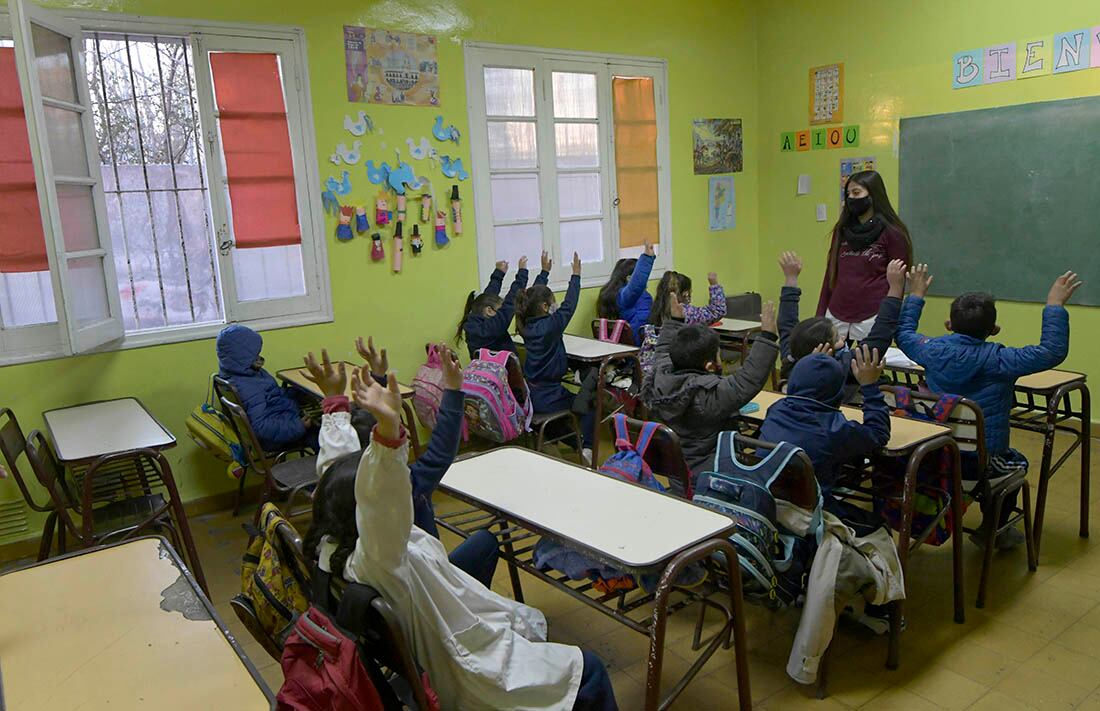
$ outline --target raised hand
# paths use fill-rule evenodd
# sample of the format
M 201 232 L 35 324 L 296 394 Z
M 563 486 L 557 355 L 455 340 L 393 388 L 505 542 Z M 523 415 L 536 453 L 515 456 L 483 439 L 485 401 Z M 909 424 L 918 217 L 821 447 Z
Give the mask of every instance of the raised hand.
M 582 272 L 582 263 L 578 253 L 574 251 L 573 255 L 572 266 L 572 274 L 576 276 L 580 276 Z
M 655 256 L 655 250 L 654 245 L 647 240 L 644 240 L 644 253 L 649 256 Z
M 1047 304 L 1055 306 L 1064 306 L 1068 301 L 1076 290 L 1083 282 L 1079 279 L 1077 274 L 1071 271 L 1068 271 L 1055 280 L 1048 294 Z
M 911 268 L 909 272 L 909 282 L 911 295 L 923 298 L 926 296 L 929 287 L 933 280 L 933 276 L 928 273 L 928 266 L 925 264 L 918 264 Z
M 445 389 L 450 390 L 461 390 L 464 382 L 462 367 L 458 360 L 457 356 L 446 344 L 440 343 L 437 347 L 441 359 L 442 381 Z
M 528 258 L 524 254 L 519 260 L 518 265 L 518 269 L 523 270 L 527 269 Z
M 853 349 L 853 357 L 851 365 L 852 373 L 860 385 L 870 385 L 876 383 L 882 375 L 885 365 L 884 360 L 880 360 L 877 347 L 872 351 L 864 344 Z
M 821 343 L 812 350 L 810 354 L 821 354 L 825 355 L 830 356 L 834 355 L 834 345 L 826 343 Z
M 502 260 L 495 263 L 495 268 L 501 272 L 506 273 L 509 267 L 509 262 Z
M 793 251 L 785 251 L 780 256 L 778 261 L 785 278 L 785 286 L 794 287 L 798 287 L 798 279 L 802 269 L 803 265 L 801 258 Z
M 775 303 L 770 300 L 762 305 L 761 320 L 761 331 L 777 335 L 777 321 Z
M 889 287 L 888 296 L 897 298 L 901 298 L 904 294 L 906 279 L 906 265 L 904 260 L 896 259 L 889 262 L 887 269 L 887 279 Z
M 718 277 L 717 273 L 712 271 L 708 273 L 708 281 L 711 286 L 715 286 L 718 285 Z
M 352 378 L 353 400 L 358 407 L 368 410 L 376 418 L 378 434 L 385 439 L 396 440 L 401 436 L 400 414 L 401 410 L 401 398 L 396 377 L 392 372 L 387 375 L 387 386 L 383 387 L 361 369 Z
M 318 386 L 324 397 L 344 395 L 347 384 L 347 375 L 345 365 L 342 361 L 333 366 L 326 349 L 322 349 L 322 358 L 319 364 L 313 352 L 309 352 L 303 361 L 307 371 L 303 376 Z
M 365 345 L 362 337 L 358 337 L 356 341 L 356 347 L 359 354 L 369 366 L 370 373 L 376 376 L 381 377 L 385 375 L 389 369 L 387 349 L 383 348 L 380 352 L 376 350 L 371 335 Z
M 685 315 L 683 305 L 680 301 L 677 293 L 673 290 L 669 292 L 669 308 L 670 316 L 677 319 L 684 319 Z
M 553 261 L 547 251 L 543 251 L 541 255 L 541 270 L 545 272 L 550 272 L 553 265 Z

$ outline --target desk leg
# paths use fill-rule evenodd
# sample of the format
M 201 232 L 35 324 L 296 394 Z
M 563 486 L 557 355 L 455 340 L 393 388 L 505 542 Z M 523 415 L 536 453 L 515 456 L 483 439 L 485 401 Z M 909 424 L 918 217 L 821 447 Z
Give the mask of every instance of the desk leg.
M 1090 483 L 1091 471 L 1090 455 L 1091 451 L 1091 411 L 1090 392 L 1086 384 L 1082 383 L 1080 388 L 1081 398 L 1081 414 L 1080 418 L 1081 430 L 1081 469 L 1080 492 L 1080 513 L 1079 534 L 1080 538 L 1089 538 Z
M 508 558 L 507 562 L 511 584 L 513 589 L 513 595 L 516 602 L 523 603 L 524 598 L 518 569 L 514 562 L 514 548 L 511 539 L 511 534 L 506 531 L 508 527 L 506 522 L 502 520 L 499 524 L 501 532 L 502 545 Z
M 597 470 L 600 465 L 599 454 L 600 429 L 602 425 L 603 407 L 603 398 L 606 392 L 604 384 L 605 372 L 608 365 L 611 361 L 610 356 L 601 360 L 598 370 L 597 386 L 594 398 L 595 400 L 595 411 L 593 424 L 592 443 L 592 460 L 590 463 L 590 469 Z
M 1081 448 L 1081 471 L 1079 513 L 1079 537 L 1088 538 L 1090 485 L 1091 471 L 1090 461 L 1091 445 L 1091 399 L 1089 389 L 1085 383 L 1080 381 L 1062 386 L 1047 397 L 1047 421 L 1045 426 L 1043 451 L 1033 524 L 1035 555 L 1039 556 L 1045 515 L 1045 507 L 1050 479 L 1076 446 Z M 1081 407 L 1078 417 L 1080 429 L 1075 432 L 1075 440 L 1056 466 L 1052 464 L 1056 435 L 1058 431 L 1059 406 L 1064 400 L 1066 413 L 1072 413 L 1069 397 L 1074 390 L 1081 393 Z
M 962 481 L 961 460 L 957 444 L 952 437 L 951 444 L 953 466 L 951 503 L 953 516 L 952 531 L 954 591 L 954 600 L 955 610 L 954 621 L 959 624 L 964 624 L 965 617 L 963 555 L 963 518 L 964 514 Z

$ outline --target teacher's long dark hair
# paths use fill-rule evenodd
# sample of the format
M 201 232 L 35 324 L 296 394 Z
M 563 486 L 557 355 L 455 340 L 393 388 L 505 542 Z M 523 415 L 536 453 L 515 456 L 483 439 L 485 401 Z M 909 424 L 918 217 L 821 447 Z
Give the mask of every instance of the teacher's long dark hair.
M 874 213 L 888 224 L 898 230 L 904 237 L 907 247 L 907 264 L 912 264 L 912 243 L 908 229 L 895 210 L 890 200 L 883 179 L 876 170 L 858 172 L 851 175 L 848 182 L 855 182 L 865 188 L 871 198 Z M 828 259 L 829 285 L 835 287 L 837 276 L 837 267 L 842 239 L 842 230 L 852 220 L 858 220 L 860 215 L 852 215 L 847 208 L 847 200 L 832 231 L 832 240 Z

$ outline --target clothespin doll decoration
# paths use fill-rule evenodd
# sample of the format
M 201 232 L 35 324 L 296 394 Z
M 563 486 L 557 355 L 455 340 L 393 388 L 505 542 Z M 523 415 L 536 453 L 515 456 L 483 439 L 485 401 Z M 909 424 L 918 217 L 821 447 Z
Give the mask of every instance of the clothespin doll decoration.
M 398 194 L 396 199 L 397 203 L 396 210 L 396 220 L 399 225 L 406 220 L 406 196 L 402 194 Z
M 451 213 L 454 232 L 455 235 L 460 235 L 462 232 L 461 203 L 459 195 L 459 190 L 457 184 L 452 186 L 451 197 Z
M 355 225 L 356 233 L 360 235 L 364 234 L 369 227 L 366 211 L 365 207 L 358 207 L 355 211 Z
M 414 223 L 412 227 L 411 238 L 410 242 L 414 255 L 419 255 L 423 248 L 423 242 L 419 232 L 418 225 Z
M 402 234 L 403 228 L 403 222 L 399 220 L 396 223 L 394 237 L 394 241 L 392 259 L 392 269 L 394 273 L 400 273 L 402 269 L 403 247 L 403 238 Z
M 435 230 L 435 239 L 437 246 L 441 247 L 446 245 L 450 241 L 446 233 L 446 213 L 441 210 L 436 211 Z
M 371 253 L 371 257 L 372 261 L 382 261 L 385 257 L 381 234 L 377 232 L 371 235 L 372 242 Z
M 351 221 L 355 211 L 355 208 L 351 206 L 341 207 L 336 234 L 337 239 L 343 241 L 348 241 L 354 238 L 351 226 Z
M 385 196 L 383 195 L 376 200 L 376 217 L 375 224 L 380 227 L 388 224 L 391 220 L 392 214 L 389 210 L 388 206 L 388 202 Z
M 421 204 L 420 215 L 420 221 L 423 223 L 430 223 L 432 216 L 432 195 L 429 193 L 423 193 L 420 197 Z

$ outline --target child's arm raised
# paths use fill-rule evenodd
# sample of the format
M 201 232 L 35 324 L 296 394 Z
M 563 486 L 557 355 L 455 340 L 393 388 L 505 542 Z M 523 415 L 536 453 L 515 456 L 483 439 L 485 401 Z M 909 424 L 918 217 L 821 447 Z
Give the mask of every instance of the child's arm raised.
M 425 497 L 429 498 L 453 461 L 459 449 L 464 412 L 463 377 L 462 367 L 454 353 L 443 344 L 439 344 L 442 366 L 444 390 L 436 423 L 426 450 L 411 466 L 414 498 Z
M 628 282 L 620 291 L 618 295 L 618 301 L 620 308 L 631 308 L 645 292 L 655 259 L 655 254 L 652 245 L 646 240 L 643 254 L 639 258 L 632 274 Z
M 683 305 L 686 323 L 695 323 L 712 324 L 724 317 L 726 313 L 726 296 L 723 288 L 718 282 L 718 278 L 716 272 L 709 272 L 708 277 L 709 302 L 706 306 L 698 307 L 687 304 Z
M 784 276 L 784 284 L 781 290 L 777 320 L 780 355 L 784 362 L 788 361 L 790 357 L 790 349 L 789 345 L 790 333 L 799 322 L 799 307 L 801 291 L 798 285 L 798 279 L 803 266 L 801 258 L 794 251 L 787 251 L 782 253 L 779 259 L 779 264 Z
M 499 296 L 501 290 L 503 285 L 503 280 L 507 271 L 509 266 L 507 261 L 499 261 L 495 263 L 495 268 L 486 287 L 485 292 Z
M 580 290 L 580 281 L 582 265 L 579 255 L 574 251 L 572 265 L 572 275 L 564 298 L 558 309 L 550 315 L 556 330 L 560 333 L 564 332 L 577 307 Z
M 340 362 L 334 367 L 326 350 L 322 349 L 322 362 L 317 361 L 312 351 L 303 360 L 308 372 L 305 377 L 318 386 L 324 397 L 322 408 L 323 412 L 319 434 L 319 450 L 316 462 L 316 470 L 319 477 L 323 476 L 332 462 L 345 455 L 360 450 L 358 436 L 350 421 L 350 404 L 346 395 L 347 375 L 344 362 Z
M 468 320 L 466 325 L 467 333 L 483 339 L 492 339 L 506 333 L 513 319 L 516 294 L 521 290 L 526 288 L 529 274 L 526 265 L 526 257 L 522 257 L 519 262 L 519 267 L 514 280 L 505 297 L 501 306 L 492 317 L 486 319 Z
M 877 384 L 885 365 L 879 358 L 878 350 L 870 350 L 866 345 L 853 349 L 852 372 L 861 387 L 863 398 L 863 423 L 848 421 L 842 432 L 843 442 L 842 450 L 850 453 L 853 457 L 864 455 L 885 447 L 889 440 L 891 431 L 889 412 L 882 392 Z
M 1069 342 L 1069 317 L 1065 304 L 1081 284 L 1077 274 L 1068 271 L 1056 279 L 1049 292 L 1046 306 L 1043 311 L 1040 344 L 1020 348 L 1002 348 L 998 354 L 1000 372 L 1009 377 L 1017 377 L 1053 368 L 1060 364 L 1068 356 Z
M 547 251 L 543 251 L 541 255 L 541 268 L 540 272 L 536 277 L 534 284 L 537 285 L 547 285 L 552 267 L 553 263 L 552 259 Z
M 888 294 L 882 301 L 874 323 L 867 336 L 862 343 L 873 349 L 878 349 L 883 354 L 895 338 L 906 280 L 906 263 L 898 258 L 890 262 L 887 269 L 887 278 L 889 286 Z
M 763 305 L 761 332 L 756 336 L 755 341 L 742 366 L 734 374 L 724 377 L 716 390 L 718 411 L 727 417 L 735 417 L 743 406 L 749 402 L 763 389 L 772 373 L 778 352 L 776 330 L 775 303 L 768 302 Z
M 909 273 L 909 279 L 911 292 L 909 298 L 905 300 L 898 320 L 896 338 L 898 346 L 910 360 L 920 363 L 922 355 L 929 341 L 927 337 L 917 332 L 918 325 L 925 302 L 924 298 L 933 278 L 928 272 L 927 264 L 920 264 L 913 267 Z

